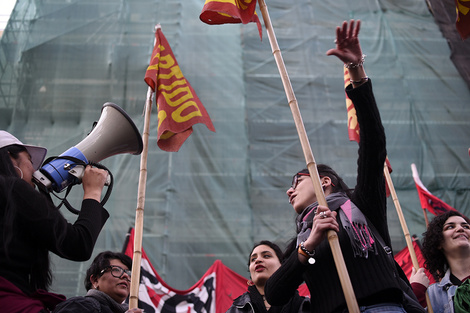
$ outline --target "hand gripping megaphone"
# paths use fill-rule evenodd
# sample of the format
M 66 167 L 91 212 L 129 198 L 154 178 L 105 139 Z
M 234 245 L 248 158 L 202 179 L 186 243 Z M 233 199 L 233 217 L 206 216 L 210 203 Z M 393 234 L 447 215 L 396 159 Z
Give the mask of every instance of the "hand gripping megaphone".
M 137 155 L 141 153 L 143 148 L 142 138 L 137 128 L 131 119 L 122 108 L 113 103 L 108 102 L 103 105 L 100 118 L 88 136 L 75 146 L 69 149 L 57 157 L 51 158 L 45 161 L 42 167 L 33 174 L 33 180 L 39 189 L 48 192 L 54 191 L 60 192 L 69 186 L 75 184 L 80 183 L 83 176 L 84 169 L 84 165 L 92 163 L 97 163 L 106 158 L 114 155 L 126 153 Z

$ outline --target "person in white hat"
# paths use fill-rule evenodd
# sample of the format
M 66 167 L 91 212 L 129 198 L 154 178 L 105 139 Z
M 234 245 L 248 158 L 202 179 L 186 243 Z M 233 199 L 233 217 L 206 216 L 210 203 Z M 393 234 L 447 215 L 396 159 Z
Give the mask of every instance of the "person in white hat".
M 33 174 L 41 165 L 47 152 L 46 148 L 24 144 L 8 132 L 0 130 L 0 308 L 6 312 L 51 312 L 58 303 L 65 300 L 65 296 L 48 292 L 52 279 L 52 275 L 49 262 L 49 251 L 63 258 L 75 261 L 86 261 L 91 257 L 96 240 L 109 215 L 100 203 L 102 192 L 107 176 L 107 171 L 89 166 L 86 167 L 82 182 L 84 193 L 81 210 L 76 221 L 72 224 L 67 221 L 56 207 L 49 196 L 36 190 L 32 178 Z

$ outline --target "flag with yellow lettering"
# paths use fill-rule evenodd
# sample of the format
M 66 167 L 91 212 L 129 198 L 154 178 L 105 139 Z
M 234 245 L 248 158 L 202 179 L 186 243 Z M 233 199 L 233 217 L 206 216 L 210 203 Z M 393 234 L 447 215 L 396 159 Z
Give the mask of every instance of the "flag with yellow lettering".
M 215 131 L 213 124 L 205 108 L 189 83 L 185 78 L 175 58 L 170 46 L 162 32 L 160 25 L 157 25 L 157 29 L 155 33 L 156 39 L 149 66 L 145 75 L 145 81 L 155 93 L 155 97 L 158 111 L 158 119 L 157 144 L 162 150 L 172 152 L 178 151 L 183 143 L 193 132 L 192 125 L 199 123 L 205 124 L 209 130 Z
M 260 38 L 262 38 L 262 27 L 259 19 L 256 13 L 256 0 L 206 0 L 200 15 L 200 20 L 208 24 L 212 24 L 241 23 L 246 24 L 250 22 L 254 22 L 257 23 Z
M 470 36 L 470 0 L 455 0 L 457 17 L 456 20 L 456 28 L 460 35 L 463 40 L 464 40 Z

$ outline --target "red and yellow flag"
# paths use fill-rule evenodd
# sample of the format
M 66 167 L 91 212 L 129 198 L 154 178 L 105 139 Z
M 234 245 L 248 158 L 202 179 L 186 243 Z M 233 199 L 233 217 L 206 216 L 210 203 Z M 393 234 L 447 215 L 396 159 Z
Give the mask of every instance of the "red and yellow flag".
M 158 112 L 158 122 L 157 143 L 160 148 L 165 151 L 174 152 L 178 151 L 183 143 L 193 132 L 192 125 L 199 123 L 205 124 L 209 130 L 215 131 L 213 124 L 207 112 L 191 86 L 184 76 L 165 37 L 159 24 L 155 33 L 156 41 L 152 54 L 149 67 L 147 69 L 145 76 L 145 81 L 156 94 L 156 101 Z
M 470 36 L 470 0 L 455 0 L 457 17 L 456 18 L 456 28 L 460 35 L 463 40 L 464 40 Z
M 262 38 L 262 27 L 259 19 L 256 13 L 256 0 L 206 0 L 200 15 L 200 20 L 208 24 L 212 24 L 241 23 L 246 24 L 250 22 L 254 22 L 257 23 L 260 38 Z

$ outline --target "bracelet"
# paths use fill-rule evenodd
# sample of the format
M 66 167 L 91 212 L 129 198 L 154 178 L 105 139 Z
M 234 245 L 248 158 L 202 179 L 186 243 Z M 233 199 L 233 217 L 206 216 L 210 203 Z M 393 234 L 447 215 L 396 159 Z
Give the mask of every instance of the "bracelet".
M 368 76 L 364 76 L 366 77 L 362 77 L 359 81 L 354 81 L 351 79 L 350 78 L 350 83 L 356 84 L 360 84 L 367 81 L 369 79 Z
M 315 263 L 315 259 L 312 257 L 315 255 L 315 251 L 314 249 L 312 253 L 305 248 L 303 240 L 300 245 L 298 247 L 298 253 L 306 257 L 308 261 L 309 264 L 313 264 Z
M 362 54 L 361 59 L 358 63 L 352 63 L 354 62 L 346 63 L 345 62 L 344 67 L 348 69 L 352 68 L 356 68 L 361 66 L 362 67 L 365 60 L 366 55 L 364 54 Z

